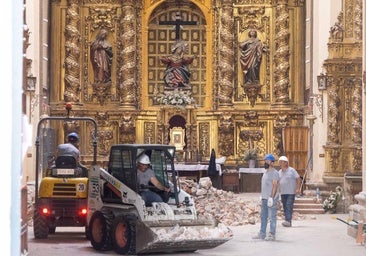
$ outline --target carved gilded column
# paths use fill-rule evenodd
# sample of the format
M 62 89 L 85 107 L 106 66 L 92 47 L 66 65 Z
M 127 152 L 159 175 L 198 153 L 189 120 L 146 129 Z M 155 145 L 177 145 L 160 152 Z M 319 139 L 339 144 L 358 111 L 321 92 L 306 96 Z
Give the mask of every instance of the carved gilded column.
M 113 143 L 113 129 L 110 127 L 113 127 L 113 122 L 110 118 L 109 113 L 106 111 L 98 111 L 96 114 L 95 118 L 97 122 L 98 126 L 98 155 L 108 156 L 109 151 L 111 146 Z M 89 152 L 91 155 L 92 151 L 90 146 Z
M 207 157 L 209 156 L 211 151 L 210 150 L 210 123 L 208 122 L 201 122 L 199 125 L 199 150 L 198 155 L 199 153 L 200 157 Z
M 274 73 L 274 102 L 281 104 L 286 104 L 290 102 L 289 97 L 289 72 L 290 68 L 289 59 L 290 54 L 289 49 L 290 38 L 289 25 L 289 19 L 288 0 L 277 0 L 277 4 L 275 13 L 275 43 L 276 47 L 274 57 L 275 68 Z
M 282 145 L 283 140 L 282 136 L 283 134 L 283 130 L 284 128 L 289 126 L 290 122 L 290 120 L 289 116 L 285 113 L 279 113 L 276 118 L 274 124 L 274 129 L 273 133 L 274 137 L 274 148 L 275 152 L 274 153 L 278 155 L 282 155 L 284 152 L 283 143 Z
M 362 79 L 354 79 L 355 86 L 353 91 L 352 96 L 351 102 L 353 102 L 351 110 L 352 126 L 351 137 L 356 149 L 353 150 L 353 160 L 351 164 L 353 170 L 362 170 Z
M 340 126 L 338 122 L 340 121 L 340 112 L 339 108 L 341 101 L 339 97 L 339 87 L 337 81 L 339 80 L 329 79 L 328 81 L 329 85 L 328 100 L 328 135 L 327 139 L 328 143 L 326 144 L 336 145 L 334 144 L 339 144 Z
M 351 116 L 352 131 L 351 134 L 352 142 L 356 144 L 357 145 L 361 145 L 362 141 L 362 81 L 359 77 L 359 79 L 353 79 L 352 81 L 354 85 L 354 87 L 351 93 L 351 110 L 350 108 Z
M 128 107 L 132 106 L 136 106 L 137 98 L 137 87 L 136 80 L 137 82 L 136 73 L 137 64 L 136 61 L 136 21 L 137 19 L 133 0 L 122 1 L 122 12 L 120 24 L 121 28 L 120 44 L 122 45 L 119 55 L 121 65 L 118 75 L 119 81 L 120 101 L 122 106 Z
M 121 117 L 120 124 L 120 136 L 119 143 L 134 143 L 136 140 L 136 134 L 135 130 L 136 126 L 136 116 L 132 113 L 124 112 Z
M 227 156 L 234 155 L 234 119 L 232 115 L 233 114 L 228 113 L 226 114 L 221 115 L 220 119 L 219 128 L 219 154 L 223 156 Z
M 80 0 L 68 0 L 68 6 L 67 10 L 66 21 L 67 25 L 65 31 L 65 60 L 64 64 L 65 70 L 65 76 L 64 80 L 65 84 L 64 99 L 65 102 L 80 102 L 80 62 L 80 33 L 79 29 L 80 25 L 80 19 L 79 10 Z
M 232 0 L 223 0 L 222 3 L 221 13 L 219 14 L 220 18 L 220 31 L 219 35 L 220 39 L 219 56 L 218 70 L 219 96 L 219 106 L 232 106 L 232 100 L 234 85 L 233 86 L 234 70 L 234 46 L 233 42 L 234 36 L 233 32 L 234 30 L 234 26 L 233 11 Z
M 196 158 L 197 152 L 196 152 L 198 147 L 197 142 L 198 144 L 197 139 L 198 129 L 197 124 L 193 124 L 188 127 L 188 132 L 190 135 L 191 140 L 191 144 L 187 146 L 190 146 L 190 154 L 191 160 L 195 160 Z

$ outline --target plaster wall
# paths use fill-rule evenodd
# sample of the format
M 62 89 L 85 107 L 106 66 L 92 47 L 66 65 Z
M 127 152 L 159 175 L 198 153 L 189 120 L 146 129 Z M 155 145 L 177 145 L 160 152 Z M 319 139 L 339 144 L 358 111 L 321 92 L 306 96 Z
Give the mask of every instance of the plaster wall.
M 311 76 L 313 101 L 313 114 L 316 118 L 313 127 L 313 167 L 308 174 L 311 183 L 317 183 L 322 182 L 322 178 L 325 168 L 324 146 L 327 139 L 327 96 L 326 91 L 319 91 L 318 88 L 317 76 L 324 72 L 323 65 L 324 60 L 328 58 L 328 50 L 327 46 L 330 28 L 334 25 L 342 8 L 342 0 L 316 0 L 312 2 L 312 14 L 312 35 L 313 39 L 310 47 L 312 47 L 312 72 Z

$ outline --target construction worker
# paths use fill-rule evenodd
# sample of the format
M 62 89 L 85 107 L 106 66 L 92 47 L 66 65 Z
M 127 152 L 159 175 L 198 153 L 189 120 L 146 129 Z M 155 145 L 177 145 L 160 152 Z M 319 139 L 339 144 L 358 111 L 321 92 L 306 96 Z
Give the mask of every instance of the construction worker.
M 266 170 L 262 177 L 261 182 L 261 213 L 260 215 L 261 219 L 260 232 L 252 239 L 262 239 L 268 241 L 274 241 L 276 233 L 277 204 L 279 197 L 277 191 L 278 187 L 279 175 L 278 171 L 274 168 L 275 158 L 273 154 L 267 154 L 265 157 L 265 162 L 264 167 Z M 270 229 L 268 234 L 266 234 L 268 219 L 270 223 Z
M 79 138 L 78 134 L 76 132 L 72 132 L 67 135 L 67 143 L 62 144 L 58 145 L 57 150 L 57 156 L 65 155 L 69 155 L 73 156 L 76 160 L 78 162 L 79 162 L 80 156 L 80 152 L 78 148 Z
M 279 163 L 280 167 L 279 174 L 280 179 L 279 182 L 279 192 L 280 190 L 282 204 L 285 217 L 285 221 L 281 224 L 285 227 L 292 227 L 292 221 L 293 207 L 295 199 L 295 195 L 300 193 L 301 179 L 298 173 L 294 168 L 289 166 L 289 159 L 285 156 L 281 156 L 279 159 Z
M 163 198 L 157 193 L 151 190 L 151 186 L 155 187 L 162 192 L 169 192 L 171 188 L 168 188 L 161 184 L 155 175 L 154 171 L 150 167 L 151 162 L 149 158 L 146 154 L 142 154 L 137 161 L 137 180 L 140 187 L 140 194 L 144 201 L 146 206 L 151 206 L 153 202 L 163 202 Z

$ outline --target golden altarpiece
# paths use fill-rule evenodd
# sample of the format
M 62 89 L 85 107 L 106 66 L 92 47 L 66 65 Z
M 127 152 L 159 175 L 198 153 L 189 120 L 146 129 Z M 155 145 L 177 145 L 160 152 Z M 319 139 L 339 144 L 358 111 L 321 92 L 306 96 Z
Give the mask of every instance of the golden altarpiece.
M 118 143 L 171 143 L 171 129 L 183 130 L 185 159 L 193 162 L 199 158 L 208 159 L 213 148 L 217 156 L 227 156 L 227 163 L 237 164 L 244 152 L 250 148 L 256 148 L 262 158 L 268 151 L 278 155 L 285 153 L 298 160 L 293 164 L 300 172 L 304 171 L 307 160 L 307 128 L 303 126 L 306 107 L 304 73 L 305 1 L 297 0 L 192 0 L 53 0 L 51 4 L 51 35 L 50 102 L 52 115 L 63 115 L 65 102 L 73 102 L 73 115 L 94 117 L 98 122 L 99 156 L 107 156 L 110 145 Z M 189 84 L 168 87 L 164 80 L 167 66 L 162 60 L 178 48 L 177 44 L 184 45 L 184 56 L 193 56 L 189 68 Z M 261 52 L 256 52 L 259 63 L 256 80 L 247 81 L 244 66 L 242 62 L 242 44 L 252 35 L 261 42 Z M 63 133 L 72 130 L 78 131 L 82 136 L 81 151 L 86 162 L 91 151 L 90 127 L 81 127 L 77 124 L 71 124 L 56 128 L 59 140 L 63 139 Z M 93 52 L 95 41 L 101 40 L 108 50 L 104 73 L 99 74 L 93 61 L 97 58 Z M 195 101 L 178 104 L 170 101 L 165 105 L 161 99 L 164 94 L 182 93 Z

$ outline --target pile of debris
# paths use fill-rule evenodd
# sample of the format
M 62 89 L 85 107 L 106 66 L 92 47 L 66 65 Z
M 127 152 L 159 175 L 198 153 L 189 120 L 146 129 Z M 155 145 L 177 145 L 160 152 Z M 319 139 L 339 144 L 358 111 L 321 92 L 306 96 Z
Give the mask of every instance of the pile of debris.
M 180 179 L 181 188 L 191 195 L 192 195 L 195 201 L 197 213 L 200 216 L 214 217 L 219 222 L 229 226 L 238 226 L 250 224 L 254 224 L 260 222 L 260 217 L 261 203 L 259 198 L 246 198 L 230 191 L 226 191 L 213 187 L 209 177 L 200 178 L 198 185 L 194 180 L 186 179 Z M 278 219 L 284 219 L 281 203 L 280 205 L 279 203 L 277 215 Z M 293 220 L 305 219 L 303 215 L 293 212 Z
M 168 229 L 169 230 L 162 228 L 158 228 L 155 232 L 159 240 L 164 241 L 172 241 L 191 240 L 214 239 L 224 239 L 232 238 L 233 234 L 232 230 L 227 227 L 223 224 L 219 223 L 217 227 L 182 227 L 178 225 Z

